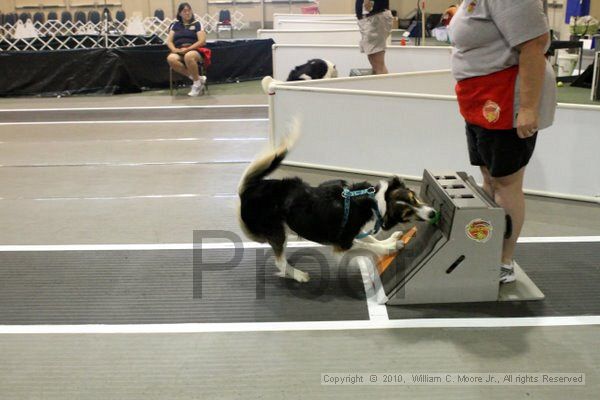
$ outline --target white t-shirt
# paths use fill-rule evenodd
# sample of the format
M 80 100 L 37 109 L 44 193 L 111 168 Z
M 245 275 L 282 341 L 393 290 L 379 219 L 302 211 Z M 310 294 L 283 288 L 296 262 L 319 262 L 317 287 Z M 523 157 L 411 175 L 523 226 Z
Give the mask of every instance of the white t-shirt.
M 519 52 L 515 47 L 548 32 L 549 28 L 541 0 L 464 0 L 449 25 L 449 36 L 454 47 L 452 55 L 452 71 L 456 80 L 487 75 L 519 64 Z M 547 62 L 539 112 L 539 130 L 552 125 L 556 104 L 556 87 L 554 72 L 551 65 Z M 518 110 L 519 100 L 518 79 L 515 91 L 515 114 Z

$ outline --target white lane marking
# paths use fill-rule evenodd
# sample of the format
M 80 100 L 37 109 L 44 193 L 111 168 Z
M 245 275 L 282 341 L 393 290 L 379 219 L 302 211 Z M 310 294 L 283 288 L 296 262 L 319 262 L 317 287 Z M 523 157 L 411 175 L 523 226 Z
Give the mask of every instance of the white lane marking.
M 523 237 L 518 239 L 518 243 L 575 243 L 596 242 L 600 242 L 600 236 L 568 236 L 564 237 Z
M 0 334 L 144 334 L 240 332 L 300 331 L 351 330 L 436 328 L 476 328 L 541 327 L 577 326 L 600 325 L 600 316 L 575 316 L 571 317 L 530 317 L 508 318 L 441 318 L 386 320 L 316 321 L 286 322 L 213 323 L 151 324 L 88 325 L 0 325 Z
M 34 112 L 67 111 L 88 111 L 121 110 L 145 110 L 168 109 L 201 109 L 205 108 L 209 109 L 226 108 L 264 108 L 268 107 L 268 104 L 256 105 L 258 104 L 250 104 L 246 105 L 190 105 L 168 106 L 140 106 L 118 107 L 82 107 L 60 108 L 42 108 L 16 109 L 0 109 L 0 112 Z
M 168 166 L 175 165 L 196 165 L 219 164 L 249 164 L 252 160 L 248 159 L 246 160 L 219 160 L 197 161 L 183 161 L 161 162 L 133 163 L 89 163 L 67 164 L 30 164 L 0 165 L 0 168 L 34 168 L 57 167 L 127 167 L 150 166 L 160 166 L 164 165 Z
M 376 267 L 371 258 L 364 256 L 359 256 L 357 260 L 361 273 L 365 290 L 368 311 L 370 320 L 379 322 L 382 321 L 388 321 L 389 319 L 385 303 L 388 299 L 384 292 L 379 279 L 379 275 L 375 272 Z
M 129 143 L 152 142 L 182 142 L 205 141 L 267 141 L 267 137 L 230 137 L 232 138 L 224 137 L 214 137 L 210 138 L 194 137 L 188 137 L 184 138 L 165 138 L 143 139 L 94 139 L 86 140 L 88 139 L 76 140 L 42 141 L 6 142 L 0 141 L 0 144 L 7 144 L 11 143 L 20 144 L 39 144 L 56 143 L 60 144 L 75 143 L 79 144 L 96 143 Z
M 31 125 L 59 125 L 63 124 L 67 125 L 72 124 L 147 124 L 170 123 L 180 124 L 185 123 L 193 123 L 206 122 L 211 123 L 234 122 L 267 122 L 269 118 L 249 118 L 245 119 L 197 119 L 175 120 L 110 120 L 88 121 L 46 121 L 24 122 L 0 122 L 0 126 Z
M 18 252 L 41 251 L 120 251 L 169 250 L 183 250 L 202 249 L 206 250 L 211 249 L 215 250 L 224 249 L 233 249 L 237 246 L 241 245 L 245 249 L 271 248 L 268 244 L 253 242 L 243 242 L 235 243 L 229 242 L 201 243 L 203 244 L 185 243 L 153 244 L 82 244 L 60 245 L 4 245 L 0 246 L 0 252 Z M 307 248 L 324 247 L 324 246 L 313 242 L 305 241 L 294 241 L 286 243 L 288 248 Z
M 160 250 L 183 249 L 194 249 L 194 243 L 157 243 L 153 244 L 80 244 L 58 245 L 0 245 L 0 252 L 5 251 L 94 251 L 117 250 Z M 600 242 L 600 236 L 577 236 L 573 237 L 528 237 L 520 238 L 518 242 L 527 243 L 557 243 Z M 231 249 L 235 246 L 230 242 L 220 242 L 218 243 L 209 243 L 201 245 L 203 249 Z M 313 242 L 305 241 L 293 241 L 288 243 L 287 247 L 291 248 L 300 247 L 326 247 Z M 268 248 L 268 245 L 254 242 L 242 242 L 244 248 L 252 249 L 257 248 Z M 223 194 L 223 196 L 234 197 L 237 195 Z

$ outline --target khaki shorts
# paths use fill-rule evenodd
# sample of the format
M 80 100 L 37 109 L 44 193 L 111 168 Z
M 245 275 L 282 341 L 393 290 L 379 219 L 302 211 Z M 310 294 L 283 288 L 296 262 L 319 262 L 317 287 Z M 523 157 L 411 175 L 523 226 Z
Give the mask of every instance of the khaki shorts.
M 387 45 L 387 40 L 392 28 L 393 17 L 390 10 L 386 10 L 386 11 L 358 20 L 359 29 L 361 33 L 360 50 L 368 55 L 377 53 L 385 50 Z

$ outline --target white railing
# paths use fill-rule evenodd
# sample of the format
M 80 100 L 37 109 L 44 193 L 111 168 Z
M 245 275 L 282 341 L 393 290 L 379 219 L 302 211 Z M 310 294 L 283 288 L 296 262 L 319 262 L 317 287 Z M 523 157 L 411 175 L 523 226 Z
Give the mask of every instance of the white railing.
M 156 36 L 164 42 L 168 35 L 170 26 L 174 20 L 167 18 L 161 20 L 154 17 L 149 17 L 142 19 L 138 17 L 127 18 L 122 22 L 115 20 L 109 22 L 101 21 L 95 24 L 90 21 L 83 23 L 79 21 L 68 21 L 64 23 L 58 20 L 49 20 L 42 23 L 28 20 L 24 23 L 20 20 L 13 25 L 9 24 L 0 25 L 0 51 L 17 51 L 50 50 L 81 48 L 134 46 L 150 44 Z M 212 15 L 195 16 L 207 33 L 215 32 L 219 21 L 217 13 Z M 231 29 L 240 30 L 249 25 L 243 21 L 243 14 L 236 10 L 231 15 Z M 124 35 L 139 36 L 135 40 L 129 39 Z M 79 39 L 76 35 L 89 35 L 88 37 Z

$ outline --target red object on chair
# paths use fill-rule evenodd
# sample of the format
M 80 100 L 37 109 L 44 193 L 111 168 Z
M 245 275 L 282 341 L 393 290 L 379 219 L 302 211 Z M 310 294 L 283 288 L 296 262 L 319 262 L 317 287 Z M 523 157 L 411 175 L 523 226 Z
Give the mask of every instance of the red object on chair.
M 211 58 L 212 52 L 210 49 L 202 47 L 203 48 L 198 48 L 197 50 L 201 55 L 203 60 L 204 68 L 207 70 L 211 63 Z
M 301 10 L 302 14 L 319 14 L 319 9 L 318 5 L 314 6 L 311 6 L 301 7 Z

